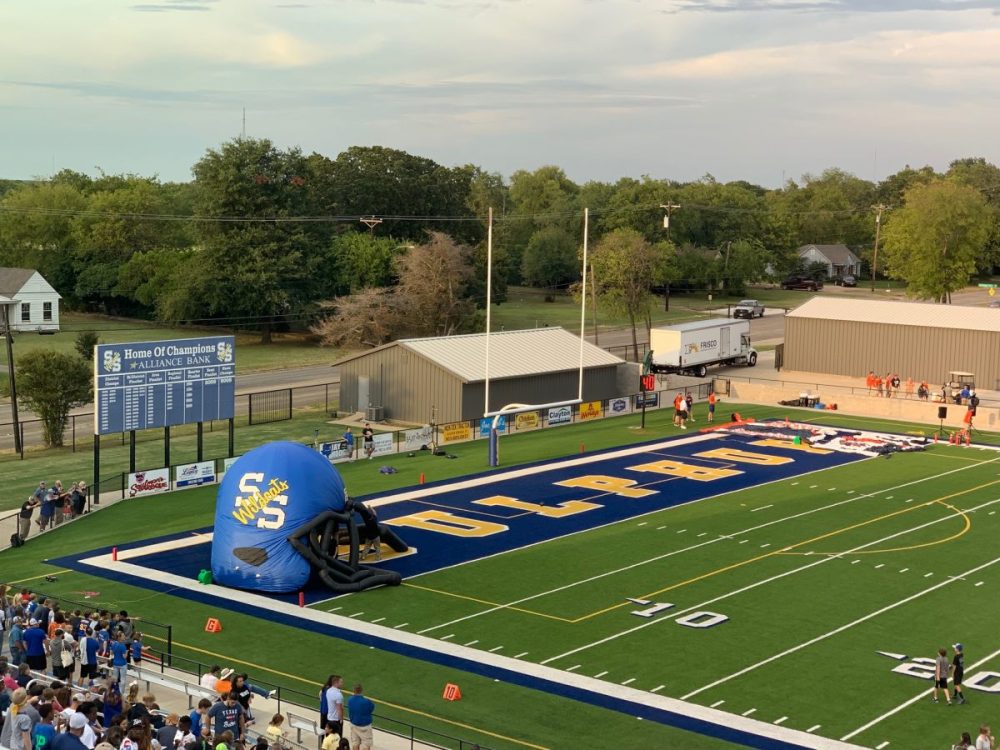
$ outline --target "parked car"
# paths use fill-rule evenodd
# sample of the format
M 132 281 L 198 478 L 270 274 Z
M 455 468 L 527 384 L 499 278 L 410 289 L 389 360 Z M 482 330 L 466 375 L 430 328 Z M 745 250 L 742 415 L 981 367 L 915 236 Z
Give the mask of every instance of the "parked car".
M 992 300 L 988 305 L 989 308 L 1000 308 L 1000 300 Z
M 739 301 L 733 311 L 733 318 L 746 318 L 751 319 L 755 317 L 763 317 L 765 308 L 758 300 L 750 299 Z
M 794 276 L 785 279 L 781 285 L 782 289 L 791 290 L 800 290 L 817 291 L 822 288 L 823 283 L 808 277 Z
M 851 275 L 844 275 L 846 276 L 836 277 L 835 282 L 836 286 L 851 287 L 857 287 L 857 280 L 855 276 Z

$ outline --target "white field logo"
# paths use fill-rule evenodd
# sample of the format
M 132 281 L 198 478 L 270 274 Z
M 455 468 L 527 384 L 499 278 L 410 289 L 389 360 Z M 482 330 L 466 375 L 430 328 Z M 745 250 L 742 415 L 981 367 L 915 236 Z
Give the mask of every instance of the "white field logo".
M 892 671 L 912 677 L 933 681 L 935 676 L 935 659 L 926 657 L 913 657 L 907 662 L 893 667 Z M 962 684 L 963 688 L 969 688 L 987 693 L 1000 693 L 1000 672 L 989 670 L 983 670 L 964 677 Z M 888 655 L 884 652 L 879 652 Z
M 120 352 L 108 351 L 103 352 L 103 367 L 106 372 L 116 373 L 121 371 L 121 356 Z

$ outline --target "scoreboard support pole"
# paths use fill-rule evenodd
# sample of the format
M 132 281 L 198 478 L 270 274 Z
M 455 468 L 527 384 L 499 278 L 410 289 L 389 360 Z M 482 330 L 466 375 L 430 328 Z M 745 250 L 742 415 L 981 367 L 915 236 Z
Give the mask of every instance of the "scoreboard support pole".
M 170 426 L 168 425 L 164 427 L 164 465 L 169 469 L 171 465 L 170 462 Z
M 100 490 L 101 492 L 100 481 L 100 434 L 94 434 L 93 463 L 93 481 L 91 486 L 94 490 L 94 495 L 93 504 L 99 504 Z
M 197 461 L 199 462 L 203 461 L 203 422 L 198 422 L 196 426 L 197 455 Z
M 228 421 L 228 457 L 234 457 L 235 437 L 235 419 L 231 417 Z
M 136 430 L 129 431 L 129 459 L 130 473 L 134 473 L 136 470 Z

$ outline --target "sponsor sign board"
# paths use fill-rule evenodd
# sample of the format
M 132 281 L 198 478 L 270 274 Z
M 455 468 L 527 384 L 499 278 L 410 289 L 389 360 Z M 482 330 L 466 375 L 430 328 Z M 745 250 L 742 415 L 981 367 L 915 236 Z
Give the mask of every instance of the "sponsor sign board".
M 94 363 L 95 399 L 95 433 L 99 435 L 221 419 L 232 418 L 235 412 L 235 341 L 233 335 L 201 338 L 118 344 L 97 345 Z
M 424 446 L 430 447 L 433 439 L 433 435 L 432 428 L 428 425 L 424 425 L 423 427 L 404 431 L 403 450 L 410 452 L 419 450 Z
M 515 430 L 523 430 L 536 429 L 539 425 L 539 417 L 538 412 L 527 412 L 515 414 Z
M 602 401 L 593 401 L 591 402 L 584 402 L 580 404 L 578 414 L 580 420 L 590 420 L 600 418 L 602 414 L 601 405 L 602 407 Z
M 470 439 L 473 437 L 470 422 L 457 422 L 443 425 L 441 428 L 442 438 L 443 442 L 447 443 Z
M 170 490 L 170 474 L 169 467 L 143 471 L 128 474 L 127 497 L 135 497 L 166 492 Z
M 640 409 L 645 405 L 646 408 L 657 408 L 659 404 L 659 392 L 647 392 L 645 395 L 641 394 L 634 396 L 635 406 L 636 410 Z
M 228 457 L 223 459 L 223 474 L 225 474 L 238 459 L 238 455 L 233 457 Z
M 621 415 L 630 413 L 632 411 L 630 398 L 618 398 L 610 399 L 608 403 L 608 414 L 612 416 L 615 415 Z
M 493 417 L 480 419 L 480 437 L 488 437 L 493 421 Z M 501 415 L 497 423 L 497 429 L 498 433 L 505 433 L 507 428 L 506 415 Z
M 205 461 L 176 466 L 175 481 L 175 487 L 178 488 L 190 486 L 196 486 L 215 482 L 216 478 L 214 461 Z
M 394 433 L 379 433 L 373 436 L 373 455 L 381 455 L 394 452 Z
M 548 424 L 550 425 L 569 424 L 572 420 L 572 407 L 568 406 L 563 406 L 548 409 Z
M 339 441 L 328 442 L 320 444 L 320 452 L 330 460 L 331 462 L 351 457 L 351 451 L 346 440 Z

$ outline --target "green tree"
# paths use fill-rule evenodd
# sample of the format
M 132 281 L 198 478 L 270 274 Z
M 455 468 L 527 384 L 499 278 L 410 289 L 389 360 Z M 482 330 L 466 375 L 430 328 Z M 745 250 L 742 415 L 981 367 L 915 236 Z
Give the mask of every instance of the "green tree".
M 907 282 L 907 294 L 920 299 L 929 299 L 949 303 L 951 292 L 966 285 L 976 270 L 977 260 L 989 235 L 992 217 L 989 209 L 978 190 L 949 180 L 937 180 L 927 184 L 917 184 L 906 191 L 904 207 L 889 214 L 884 233 L 885 241 L 883 250 L 887 275 Z
M 665 272 L 664 265 L 665 260 L 664 253 L 647 242 L 639 232 L 631 229 L 617 229 L 607 234 L 598 241 L 592 251 L 590 258 L 594 274 L 595 291 L 602 304 L 615 313 L 627 315 L 631 324 L 633 345 L 638 348 L 637 325 L 639 321 L 644 321 L 648 330 L 651 313 L 651 287 L 664 279 Z
M 375 236 L 368 232 L 348 231 L 334 237 L 331 243 L 331 258 L 326 276 L 328 280 L 328 288 L 336 294 L 352 293 L 368 287 L 387 287 L 395 280 L 395 260 L 405 248 L 392 238 Z
M 80 331 L 75 338 L 74 347 L 83 360 L 92 362 L 95 354 L 95 347 L 100 343 L 100 339 L 97 333 L 93 331 Z
M 524 251 L 522 259 L 522 276 L 525 283 L 531 286 L 554 288 L 566 284 L 580 276 L 577 243 L 565 230 L 553 226 L 540 229 L 533 234 Z
M 27 353 L 19 360 L 17 370 L 17 391 L 22 403 L 37 414 L 42 421 L 46 446 L 59 447 L 63 445 L 63 435 L 71 409 L 88 402 L 92 399 L 93 373 L 90 363 L 77 356 L 50 350 L 39 349 Z
M 573 236 L 582 236 L 582 215 L 578 201 L 579 187 L 569 179 L 561 168 L 549 165 L 538 168 L 533 172 L 518 170 L 512 176 L 509 194 L 513 205 L 509 206 L 504 218 L 507 255 L 509 259 L 509 283 L 521 282 L 522 256 L 531 238 L 538 229 L 551 226 L 560 228 Z

